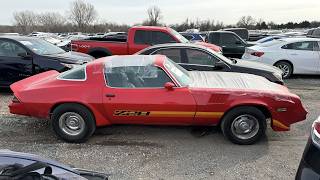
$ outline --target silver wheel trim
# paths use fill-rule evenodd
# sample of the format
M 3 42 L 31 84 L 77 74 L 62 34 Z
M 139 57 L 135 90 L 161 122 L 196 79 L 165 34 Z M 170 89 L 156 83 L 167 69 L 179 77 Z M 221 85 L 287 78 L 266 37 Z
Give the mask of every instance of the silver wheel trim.
M 258 133 L 259 129 L 259 124 L 258 119 L 253 116 L 248 114 L 244 114 L 239 116 L 234 119 L 231 125 L 231 130 L 234 136 L 240 139 L 245 140 L 249 139 L 253 137 Z
M 283 77 L 287 77 L 289 75 L 290 71 L 290 67 L 288 65 L 284 64 L 281 64 L 277 65 L 278 68 L 282 70 L 283 74 Z
M 84 131 L 85 127 L 85 122 L 83 118 L 78 113 L 72 112 L 66 112 L 60 116 L 59 121 L 59 128 L 65 133 L 70 136 L 76 136 L 80 134 Z

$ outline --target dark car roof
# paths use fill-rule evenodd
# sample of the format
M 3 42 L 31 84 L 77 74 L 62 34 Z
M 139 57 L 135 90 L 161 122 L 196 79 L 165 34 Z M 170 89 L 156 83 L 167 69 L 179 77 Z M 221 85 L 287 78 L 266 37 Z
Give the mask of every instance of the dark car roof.
M 24 36 L 11 36 L 3 35 L 5 36 L 0 36 L 0 40 L 2 38 L 15 40 L 18 41 L 34 40 L 36 40 L 39 38 Z
M 42 162 L 58 167 L 66 170 L 72 172 L 77 173 L 70 167 L 53 160 L 43 158 L 37 155 L 25 153 L 18 152 L 7 150 L 2 150 L 4 149 L 0 150 L 0 157 L 7 157 L 23 159 L 35 161 L 39 161 Z

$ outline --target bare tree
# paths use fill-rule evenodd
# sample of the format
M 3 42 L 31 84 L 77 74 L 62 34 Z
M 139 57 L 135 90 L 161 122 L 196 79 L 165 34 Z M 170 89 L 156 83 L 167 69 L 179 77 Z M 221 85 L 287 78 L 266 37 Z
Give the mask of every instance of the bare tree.
M 254 18 L 251 16 L 242 16 L 238 22 L 237 21 L 237 26 L 239 27 L 250 28 L 254 26 L 255 26 L 256 22 Z
M 31 11 L 22 11 L 20 12 L 16 12 L 13 14 L 14 18 L 14 25 L 18 27 L 19 29 L 18 31 L 22 33 L 29 33 L 35 29 L 35 27 L 38 23 L 37 15 Z
M 148 19 L 142 24 L 154 26 L 160 25 L 160 21 L 162 18 L 161 12 L 160 8 L 156 6 L 152 6 L 147 9 L 148 17 Z
M 53 32 L 58 32 L 60 31 L 62 26 L 66 23 L 66 19 L 60 14 L 56 12 L 47 12 L 38 15 L 38 19 L 39 25 L 41 25 L 44 29 L 44 31 Z
M 70 20 L 77 25 L 78 29 L 78 30 L 83 31 L 89 25 L 93 23 L 96 19 L 98 14 L 93 5 L 82 0 L 77 0 L 73 2 L 72 3 L 70 9 Z

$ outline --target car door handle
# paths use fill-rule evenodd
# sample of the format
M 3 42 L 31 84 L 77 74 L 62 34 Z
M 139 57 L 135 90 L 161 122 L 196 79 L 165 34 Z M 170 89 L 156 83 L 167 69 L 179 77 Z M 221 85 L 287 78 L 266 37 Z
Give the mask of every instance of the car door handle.
M 115 97 L 115 94 L 108 94 L 104 95 L 107 97 Z
M 299 55 L 295 53 L 291 53 L 293 54 L 289 54 L 292 55 Z

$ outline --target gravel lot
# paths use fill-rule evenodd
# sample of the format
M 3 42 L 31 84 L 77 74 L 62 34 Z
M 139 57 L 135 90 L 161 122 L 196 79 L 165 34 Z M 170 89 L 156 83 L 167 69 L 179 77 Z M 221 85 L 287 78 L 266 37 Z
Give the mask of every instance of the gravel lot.
M 320 77 L 312 76 L 298 76 L 286 82 L 291 91 L 300 96 L 309 112 L 307 120 L 293 125 L 290 132 L 274 132 L 268 126 L 267 137 L 257 144 L 249 146 L 241 146 L 232 144 L 224 138 L 218 128 L 211 128 L 203 135 L 205 128 L 179 127 L 129 126 L 116 126 L 100 128 L 88 142 L 83 144 L 68 144 L 56 138 L 52 131 L 49 120 L 37 119 L 12 115 L 8 111 L 7 106 L 12 97 L 11 93 L 4 91 L 0 92 L 0 147 L 11 150 L 32 153 L 57 160 L 67 164 L 82 168 L 90 169 L 111 174 L 110 179 L 235 179 L 293 179 L 309 134 L 311 124 L 320 113 Z

